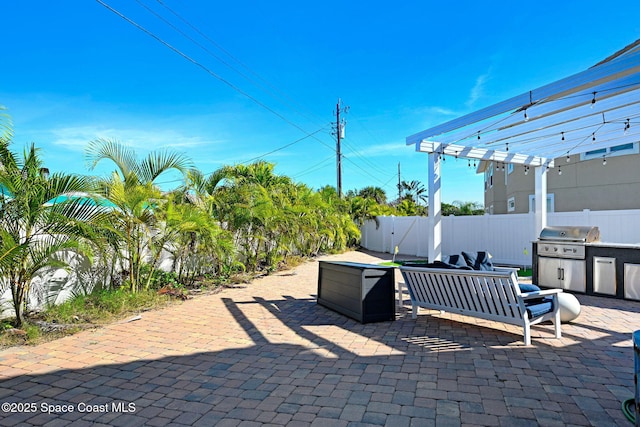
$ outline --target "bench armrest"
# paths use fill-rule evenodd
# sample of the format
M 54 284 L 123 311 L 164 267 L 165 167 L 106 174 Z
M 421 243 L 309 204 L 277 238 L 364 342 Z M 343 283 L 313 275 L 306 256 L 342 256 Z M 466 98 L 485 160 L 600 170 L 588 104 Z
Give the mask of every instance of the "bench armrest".
M 564 291 L 561 289 L 548 289 L 546 290 L 542 290 L 533 292 L 523 293 L 522 292 L 521 296 L 524 300 L 543 297 L 544 296 L 559 294 L 560 293 Z
M 494 271 L 503 271 L 516 272 L 516 273 L 521 270 L 520 269 L 519 267 L 512 267 L 498 266 L 494 266 Z

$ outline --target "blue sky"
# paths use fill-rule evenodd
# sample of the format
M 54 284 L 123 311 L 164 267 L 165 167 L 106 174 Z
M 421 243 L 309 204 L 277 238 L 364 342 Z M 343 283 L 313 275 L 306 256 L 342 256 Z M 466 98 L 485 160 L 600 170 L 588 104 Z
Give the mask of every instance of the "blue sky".
M 49 169 L 88 174 L 83 155 L 88 142 L 98 138 L 116 139 L 133 147 L 141 156 L 151 149 L 168 147 L 186 153 L 203 172 L 209 173 L 222 166 L 260 158 L 276 164 L 276 171 L 315 188 L 336 184 L 335 147 L 332 124 L 338 97 L 349 107 L 343 150 L 343 191 L 380 185 L 392 199 L 396 191 L 398 162 L 403 180 L 426 182 L 426 156 L 405 145 L 405 137 L 442 122 L 581 71 L 640 38 L 640 1 L 561 1 L 467 1 L 345 2 L 253 1 L 101 0 L 171 46 L 175 51 L 95 1 L 69 0 L 62 2 L 40 1 L 2 2 L 0 100 L 12 118 L 15 135 L 13 149 L 19 151 L 32 141 L 40 148 Z M 447 159 L 443 167 L 443 200 L 483 201 L 483 179 L 462 160 Z M 97 173 L 106 172 L 106 163 Z

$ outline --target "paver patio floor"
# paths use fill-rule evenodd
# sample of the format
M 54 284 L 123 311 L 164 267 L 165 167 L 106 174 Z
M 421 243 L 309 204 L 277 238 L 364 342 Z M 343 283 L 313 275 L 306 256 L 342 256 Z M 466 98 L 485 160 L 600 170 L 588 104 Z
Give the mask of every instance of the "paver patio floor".
M 84 426 L 89 425 L 140 426 L 144 425 L 243 426 L 274 425 L 301 426 L 425 426 L 630 425 L 621 411 L 621 401 L 634 396 L 632 331 L 640 328 L 640 302 L 579 295 L 583 314 L 573 323 L 563 325 L 563 339 L 553 339 L 553 326 L 546 324 L 532 327 L 532 346 L 524 347 L 521 328 L 453 315 L 425 311 L 414 321 L 407 308 L 400 309 L 396 321 L 364 325 L 316 304 L 318 262 L 309 262 L 293 270 L 258 279 L 247 285 L 204 296 L 157 311 L 141 313 L 141 320 L 119 323 L 33 347 L 17 347 L 0 351 L 0 402 L 7 403 L 0 414 L 0 425 Z M 320 258 L 376 263 L 391 256 L 387 254 L 352 252 Z

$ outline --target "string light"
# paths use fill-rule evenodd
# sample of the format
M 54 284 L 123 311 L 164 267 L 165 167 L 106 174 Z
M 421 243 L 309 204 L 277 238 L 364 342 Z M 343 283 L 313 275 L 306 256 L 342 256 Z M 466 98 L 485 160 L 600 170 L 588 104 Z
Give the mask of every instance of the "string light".
M 627 135 L 628 131 L 630 128 L 630 120 L 631 119 L 627 118 L 624 129 L 624 135 Z
M 570 161 L 570 155 L 568 154 L 566 158 L 566 162 L 569 163 Z
M 560 164 L 558 167 L 558 175 L 562 175 L 562 172 Z
M 565 141 L 565 137 L 564 132 L 561 132 L 561 140 L 564 141 Z
M 594 141 L 596 141 L 595 132 L 593 132 L 592 135 L 592 141 L 596 142 Z
M 606 165 L 607 163 L 606 157 L 604 154 L 603 157 L 603 163 L 601 164 Z
M 528 175 L 529 167 L 530 166 L 525 165 L 524 168 L 524 174 L 527 175 Z
M 480 140 L 480 131 L 478 131 L 477 139 Z
M 593 99 L 592 97 L 590 108 L 594 108 L 594 106 L 596 102 L 596 92 L 593 92 Z
M 524 109 L 524 120 L 526 123 L 529 119 L 527 112 L 527 109 Z

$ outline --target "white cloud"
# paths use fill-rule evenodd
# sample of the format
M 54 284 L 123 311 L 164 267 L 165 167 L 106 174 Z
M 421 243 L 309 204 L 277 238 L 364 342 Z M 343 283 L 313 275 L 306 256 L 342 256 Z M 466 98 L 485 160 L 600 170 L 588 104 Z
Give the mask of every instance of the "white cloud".
M 464 105 L 469 109 L 473 108 L 476 102 L 484 96 L 484 88 L 486 83 L 490 78 L 491 70 L 489 70 L 485 73 L 477 77 L 474 85 L 469 94 L 469 96 Z
M 154 149 L 168 148 L 181 150 L 221 144 L 224 141 L 211 140 L 198 136 L 189 136 L 173 130 L 126 129 L 117 129 L 86 125 L 84 126 L 75 126 L 51 129 L 53 136 L 52 144 L 74 151 L 84 151 L 89 142 L 98 138 L 116 140 L 137 150 L 146 151 Z

